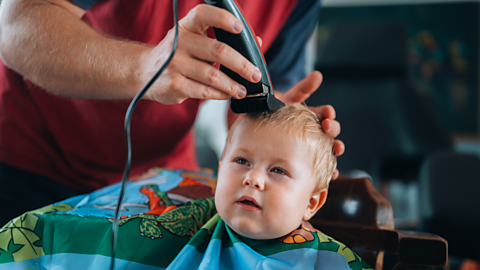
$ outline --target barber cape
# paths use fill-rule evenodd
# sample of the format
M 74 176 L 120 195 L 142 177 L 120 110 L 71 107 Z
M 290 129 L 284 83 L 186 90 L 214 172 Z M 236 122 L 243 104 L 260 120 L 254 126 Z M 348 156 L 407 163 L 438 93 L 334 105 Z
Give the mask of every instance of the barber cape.
M 115 269 L 141 270 L 174 269 L 305 269 L 371 269 L 364 261 L 349 249 L 305 223 L 297 230 L 282 238 L 269 240 L 254 240 L 243 237 L 232 231 L 216 213 L 213 196 L 216 180 L 212 174 L 202 171 L 152 169 L 140 177 L 131 180 L 127 185 L 119 223 L 115 265 Z M 110 268 L 112 222 L 121 184 L 115 184 L 86 195 L 77 196 L 24 214 L 12 220 L 0 230 L 0 270 L 33 269 L 103 270 Z
M 205 224 L 182 250 L 167 269 L 199 269 L 206 270 L 229 269 L 273 269 L 277 270 L 300 269 L 330 270 L 371 269 L 361 258 L 344 245 L 314 229 L 308 223 L 284 237 L 270 240 L 260 240 L 250 239 L 237 234 L 229 228 L 223 220 L 217 214 Z

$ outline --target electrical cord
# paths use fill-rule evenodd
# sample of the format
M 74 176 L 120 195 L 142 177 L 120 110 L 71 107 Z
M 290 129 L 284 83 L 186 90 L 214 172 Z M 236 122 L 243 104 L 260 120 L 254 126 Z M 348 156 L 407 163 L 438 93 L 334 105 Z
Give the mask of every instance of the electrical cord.
M 157 79 L 160 76 L 171 61 L 176 51 L 178 38 L 178 19 L 177 0 L 173 0 L 174 25 L 175 29 L 175 35 L 174 40 L 170 54 L 167 60 L 150 80 L 136 95 L 130 103 L 125 116 L 124 128 L 127 151 L 126 163 L 122 180 L 121 185 L 120 193 L 112 225 L 112 246 L 110 270 L 114 270 L 116 249 L 118 230 L 118 219 L 124 195 L 125 190 L 130 172 L 131 164 L 131 149 L 130 128 L 131 118 L 134 110 L 141 99 Z

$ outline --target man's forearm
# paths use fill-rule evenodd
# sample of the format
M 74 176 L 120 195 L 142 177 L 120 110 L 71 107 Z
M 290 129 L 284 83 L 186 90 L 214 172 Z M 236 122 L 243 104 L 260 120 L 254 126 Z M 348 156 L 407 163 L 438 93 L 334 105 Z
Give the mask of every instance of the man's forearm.
M 80 20 L 81 12 L 69 10 L 54 3 L 62 0 L 51 1 L 41 0 L 3 0 L 0 11 L 0 55 L 5 65 L 23 75 L 34 83 L 53 93 L 65 96 L 84 98 L 115 99 L 132 98 L 144 83 L 146 78 L 141 69 L 141 62 L 150 48 L 143 44 L 127 41 L 122 41 L 106 37 L 100 34 Z

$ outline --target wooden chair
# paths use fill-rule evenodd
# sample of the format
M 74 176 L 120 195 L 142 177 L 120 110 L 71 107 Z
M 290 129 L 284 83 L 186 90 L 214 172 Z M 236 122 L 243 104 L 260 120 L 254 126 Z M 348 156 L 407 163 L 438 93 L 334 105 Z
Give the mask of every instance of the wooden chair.
M 448 258 L 448 246 L 447 241 L 439 236 L 415 231 L 403 231 L 394 229 L 393 214 L 392 208 L 388 200 L 379 193 L 368 178 L 341 178 L 330 183 L 328 198 L 326 203 L 310 221 L 313 226 L 328 235 L 352 248 L 358 247 L 364 249 L 362 258 L 376 270 L 383 270 L 383 264 L 384 252 L 396 254 L 399 261 L 393 270 L 414 269 L 430 269 L 434 266 L 446 266 Z

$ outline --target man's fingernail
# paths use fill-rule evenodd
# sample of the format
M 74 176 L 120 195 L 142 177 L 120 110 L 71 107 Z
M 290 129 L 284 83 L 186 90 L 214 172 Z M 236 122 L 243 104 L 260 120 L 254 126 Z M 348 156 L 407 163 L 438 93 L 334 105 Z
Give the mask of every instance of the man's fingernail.
M 247 94 L 246 89 L 243 85 L 239 85 L 237 86 L 238 88 L 238 98 L 244 98 L 246 95 Z
M 259 69 L 258 71 L 258 67 L 254 72 L 252 76 L 252 79 L 257 82 L 258 81 L 261 79 L 262 75 L 260 71 Z
M 243 28 L 243 24 L 239 21 L 236 21 L 234 24 L 234 29 L 237 33 L 241 32 Z

